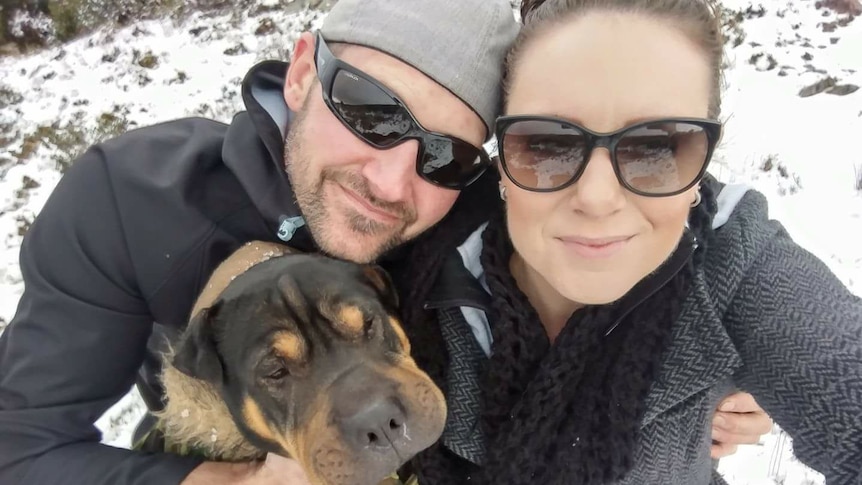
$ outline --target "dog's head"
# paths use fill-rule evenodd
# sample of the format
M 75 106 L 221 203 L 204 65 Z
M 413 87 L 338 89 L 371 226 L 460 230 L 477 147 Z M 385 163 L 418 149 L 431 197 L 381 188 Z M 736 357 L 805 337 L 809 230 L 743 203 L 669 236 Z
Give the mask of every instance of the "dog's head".
M 263 450 L 296 458 L 304 467 L 312 481 L 328 485 L 360 485 L 377 483 L 411 457 L 436 441 L 442 433 L 447 409 L 441 392 L 411 358 L 409 343 L 395 315 L 397 296 L 388 275 L 377 266 L 364 266 L 315 255 L 293 254 L 260 263 L 235 278 L 213 304 L 196 315 L 176 347 L 172 363 L 179 371 L 212 384 L 225 402 L 244 437 Z

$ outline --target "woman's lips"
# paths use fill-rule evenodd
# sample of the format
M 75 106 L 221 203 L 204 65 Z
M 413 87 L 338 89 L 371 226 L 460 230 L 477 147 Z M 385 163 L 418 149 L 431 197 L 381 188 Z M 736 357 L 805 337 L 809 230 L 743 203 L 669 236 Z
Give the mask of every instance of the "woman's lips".
M 591 259 L 606 258 L 615 254 L 624 248 L 626 245 L 634 236 L 615 236 L 609 237 L 593 238 L 574 236 L 565 236 L 556 238 L 568 249 L 572 251 L 584 258 Z

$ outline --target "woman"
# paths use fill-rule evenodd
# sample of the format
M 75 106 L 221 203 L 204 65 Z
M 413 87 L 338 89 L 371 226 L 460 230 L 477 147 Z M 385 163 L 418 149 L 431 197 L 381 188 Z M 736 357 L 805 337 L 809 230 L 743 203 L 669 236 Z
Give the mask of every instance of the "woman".
M 527 0 L 521 8 L 525 27 L 509 58 L 505 112 L 497 127 L 501 173 L 499 195 L 477 190 L 460 201 L 454 214 L 417 246 L 407 278 L 420 283 L 406 301 L 405 319 L 418 361 L 446 391 L 451 413 L 440 444 L 417 457 L 414 464 L 420 484 L 723 484 L 709 458 L 711 414 L 721 398 L 737 388 L 752 393 L 765 410 L 794 438 L 796 456 L 825 475 L 829 484 L 859 483 L 862 467 L 862 301 L 847 290 L 823 264 L 793 242 L 779 224 L 769 220 L 763 195 L 720 184 L 704 173 L 720 135 L 721 30 L 716 8 L 706 0 Z M 489 203 L 496 212 L 486 226 Z

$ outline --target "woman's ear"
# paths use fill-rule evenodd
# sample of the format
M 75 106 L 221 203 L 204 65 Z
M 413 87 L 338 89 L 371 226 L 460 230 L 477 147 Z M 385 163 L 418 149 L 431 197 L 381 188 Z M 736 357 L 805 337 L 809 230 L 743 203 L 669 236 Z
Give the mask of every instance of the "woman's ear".
M 300 111 L 305 104 L 307 98 L 317 80 L 317 74 L 314 57 L 315 49 L 315 36 L 309 32 L 304 32 L 296 41 L 286 76 L 283 93 L 285 101 L 290 109 L 295 112 Z

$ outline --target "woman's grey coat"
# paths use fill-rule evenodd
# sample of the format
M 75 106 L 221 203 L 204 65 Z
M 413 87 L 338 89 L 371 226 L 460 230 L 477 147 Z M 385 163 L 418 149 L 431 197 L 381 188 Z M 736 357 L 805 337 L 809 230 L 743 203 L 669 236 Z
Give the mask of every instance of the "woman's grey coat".
M 689 485 L 726 483 L 715 471 L 710 454 L 712 416 L 719 401 L 735 389 L 750 392 L 779 425 L 793 437 L 795 454 L 802 462 L 826 475 L 826 485 L 862 484 L 862 300 L 850 292 L 819 259 L 793 242 L 779 222 L 768 220 L 766 201 L 762 194 L 727 185 L 719 196 L 720 211 L 716 219 L 716 239 L 708 248 L 705 265 L 696 273 L 693 288 L 673 329 L 673 338 L 658 378 L 648 396 L 641 439 L 635 453 L 635 466 L 620 485 Z M 487 308 L 481 291 L 464 291 L 463 279 L 483 280 L 478 263 L 481 241 L 478 231 L 459 250 L 461 257 L 447 264 L 427 306 L 437 309 L 451 361 L 448 377 L 450 414 L 443 443 L 465 459 L 481 464 L 485 448 L 477 420 L 480 411 L 478 375 L 489 348 L 490 333 L 482 309 Z M 448 284 L 459 278 L 462 284 Z M 458 288 L 457 294 L 446 288 Z

